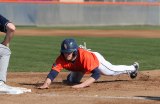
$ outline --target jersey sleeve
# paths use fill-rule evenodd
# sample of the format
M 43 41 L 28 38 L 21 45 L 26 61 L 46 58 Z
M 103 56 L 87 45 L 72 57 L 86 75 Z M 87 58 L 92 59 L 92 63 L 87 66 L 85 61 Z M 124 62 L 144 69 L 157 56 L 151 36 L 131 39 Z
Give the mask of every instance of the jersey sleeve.
M 52 66 L 52 70 L 57 70 L 55 71 L 59 72 L 63 69 L 62 62 L 63 64 L 62 59 L 60 55 L 56 60 L 54 64 Z

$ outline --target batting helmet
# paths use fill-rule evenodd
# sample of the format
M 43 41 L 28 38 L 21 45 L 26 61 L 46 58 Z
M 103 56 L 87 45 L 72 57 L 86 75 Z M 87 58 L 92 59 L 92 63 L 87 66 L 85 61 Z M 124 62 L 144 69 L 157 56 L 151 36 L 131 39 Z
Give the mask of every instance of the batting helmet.
M 75 40 L 71 38 L 63 40 L 63 42 L 61 44 L 61 53 L 66 53 L 77 52 L 78 46 Z

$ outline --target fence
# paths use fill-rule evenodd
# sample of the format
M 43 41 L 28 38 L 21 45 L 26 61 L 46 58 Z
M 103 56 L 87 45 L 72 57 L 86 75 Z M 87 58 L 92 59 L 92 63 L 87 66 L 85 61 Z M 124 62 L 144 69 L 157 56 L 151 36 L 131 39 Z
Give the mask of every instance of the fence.
M 46 3 L 39 2 L 35 3 L 31 2 L 22 2 L 18 3 L 14 2 L 10 3 L 4 2 L 0 4 L 0 13 L 8 18 L 12 21 L 17 25 L 34 26 L 98 26 L 119 25 L 160 25 L 160 4 L 158 3 L 148 3 L 144 2 L 140 3 L 128 3 L 124 2 L 116 3 L 111 3 L 107 2 L 105 3 L 101 2 L 97 3 L 96 2 L 76 3 L 64 3 L 44 2 Z

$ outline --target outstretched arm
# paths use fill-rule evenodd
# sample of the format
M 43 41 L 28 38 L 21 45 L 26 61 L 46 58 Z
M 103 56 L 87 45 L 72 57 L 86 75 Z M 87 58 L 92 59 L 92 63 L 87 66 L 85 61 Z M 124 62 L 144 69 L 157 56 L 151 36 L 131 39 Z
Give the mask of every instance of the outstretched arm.
M 98 68 L 94 68 L 96 69 L 92 70 L 91 74 L 92 72 L 92 74 L 90 78 L 83 82 L 83 83 L 72 86 L 72 88 L 83 88 L 88 86 L 97 80 L 98 80 L 98 79 L 100 76 L 100 72 Z
M 58 74 L 58 73 L 60 73 L 55 70 L 51 70 L 46 79 L 43 85 L 38 87 L 40 89 L 48 89 L 51 83 Z

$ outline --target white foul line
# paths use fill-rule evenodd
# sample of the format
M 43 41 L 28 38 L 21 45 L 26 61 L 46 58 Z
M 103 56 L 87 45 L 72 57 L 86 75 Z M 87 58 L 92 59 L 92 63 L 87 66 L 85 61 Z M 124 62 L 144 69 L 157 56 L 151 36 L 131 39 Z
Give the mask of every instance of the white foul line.
M 59 94 L 51 93 L 47 93 L 45 94 L 37 94 L 40 96 L 53 96 L 58 97 L 56 96 L 64 97 L 62 96 L 69 97 L 76 97 L 89 98 L 94 98 L 107 99 L 126 99 L 139 100 L 147 100 L 143 97 L 133 97 L 119 96 L 102 96 L 96 95 L 90 96 L 92 95 L 75 95 L 69 94 L 71 95 L 67 94 Z

